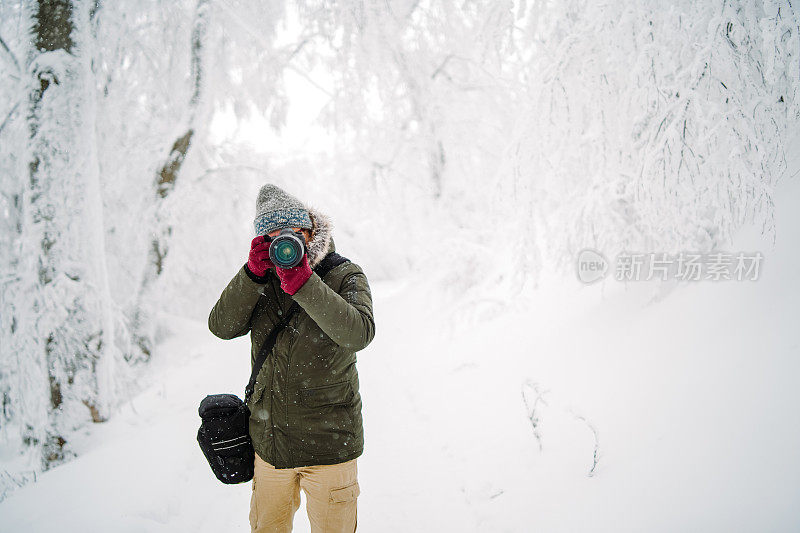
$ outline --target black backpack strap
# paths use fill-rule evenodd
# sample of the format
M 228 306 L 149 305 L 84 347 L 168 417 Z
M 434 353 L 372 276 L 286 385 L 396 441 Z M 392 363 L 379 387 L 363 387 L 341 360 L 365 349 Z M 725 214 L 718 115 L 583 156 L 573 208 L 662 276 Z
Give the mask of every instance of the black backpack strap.
M 329 252 L 313 270 L 323 279 L 327 273 L 337 266 L 350 260 L 335 252 Z
M 245 403 L 248 401 L 254 390 L 257 376 L 267 357 L 274 346 L 278 335 L 286 326 L 294 314 L 301 308 L 297 302 L 293 302 L 279 323 L 274 327 L 261 347 L 252 369 L 250 379 L 245 391 Z
M 299 304 L 295 301 L 293 302 L 279 323 L 272 330 L 260 348 L 257 358 L 254 362 L 249 381 L 245 391 L 245 402 L 247 402 L 254 390 L 257 376 L 267 357 L 271 351 L 277 339 L 278 334 L 287 326 L 294 314 L 300 310 Z M 313 270 L 320 278 L 324 278 L 334 267 L 349 261 L 348 259 L 335 252 L 329 252 L 323 259 Z

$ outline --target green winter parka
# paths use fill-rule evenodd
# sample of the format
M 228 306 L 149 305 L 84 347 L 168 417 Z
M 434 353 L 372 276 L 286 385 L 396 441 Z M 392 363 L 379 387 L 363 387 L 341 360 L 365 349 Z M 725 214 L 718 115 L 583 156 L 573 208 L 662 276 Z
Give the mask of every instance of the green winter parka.
M 273 268 L 261 279 L 242 266 L 223 291 L 208 318 L 209 330 L 221 339 L 232 339 L 251 332 L 251 366 L 263 342 L 294 300 L 301 307 L 278 335 L 274 346 L 258 374 L 253 393 L 247 404 L 251 412 L 249 429 L 254 448 L 260 457 L 277 468 L 332 464 L 348 461 L 362 454 L 364 441 L 356 354 L 371 342 L 375 333 L 371 294 L 367 279 L 360 266 L 350 261 L 334 267 L 322 280 L 315 271 L 293 297 L 285 293 Z M 308 209 L 314 227 L 307 248 L 310 267 L 316 266 L 328 252 L 335 251 L 329 218 L 314 209 Z

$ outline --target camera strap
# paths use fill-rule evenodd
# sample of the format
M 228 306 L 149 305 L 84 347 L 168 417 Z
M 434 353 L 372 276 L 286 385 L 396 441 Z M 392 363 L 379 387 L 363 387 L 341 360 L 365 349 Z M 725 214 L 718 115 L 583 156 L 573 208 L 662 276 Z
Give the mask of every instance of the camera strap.
M 253 366 L 249 382 L 245 391 L 245 404 L 253 393 L 257 376 L 267 357 L 272 350 L 276 342 L 278 334 L 287 326 L 294 314 L 300 310 L 300 306 L 295 300 L 293 302 L 280 321 L 272 330 L 262 345 Z M 350 260 L 335 252 L 330 252 L 325 257 L 313 270 L 322 279 L 335 267 Z

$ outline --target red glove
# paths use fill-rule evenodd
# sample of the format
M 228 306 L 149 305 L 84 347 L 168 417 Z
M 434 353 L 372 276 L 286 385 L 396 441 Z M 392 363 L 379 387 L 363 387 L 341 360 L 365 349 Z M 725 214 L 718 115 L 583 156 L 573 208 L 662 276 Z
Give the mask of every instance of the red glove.
M 262 234 L 252 239 L 247 265 L 248 269 L 255 275 L 259 277 L 265 276 L 268 270 L 275 266 L 269 257 L 269 250 L 270 242 L 265 242 L 265 238 Z
M 294 267 L 287 269 L 276 267 L 276 272 L 281 281 L 281 287 L 288 295 L 294 295 L 304 284 L 310 277 L 312 272 L 307 259 L 307 254 L 304 254 L 301 263 Z

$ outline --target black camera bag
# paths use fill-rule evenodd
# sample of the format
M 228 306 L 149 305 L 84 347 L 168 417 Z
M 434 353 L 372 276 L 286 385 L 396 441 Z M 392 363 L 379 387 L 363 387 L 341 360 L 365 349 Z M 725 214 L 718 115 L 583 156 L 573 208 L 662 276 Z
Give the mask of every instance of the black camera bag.
M 234 394 L 207 395 L 200 405 L 199 412 L 202 422 L 197 434 L 197 440 L 216 477 L 223 483 L 230 484 L 245 482 L 253 478 L 254 462 L 254 452 L 248 429 L 249 410 L 244 402 Z
M 201 418 L 201 425 L 197 433 L 197 441 L 213 472 L 220 481 L 226 484 L 233 484 L 246 482 L 252 479 L 254 474 L 254 451 L 249 433 L 249 423 L 250 411 L 245 403 L 253 392 L 257 376 L 267 357 L 275 344 L 278 334 L 301 307 L 294 301 L 279 323 L 274 327 L 261 347 L 253 366 L 249 382 L 245 391 L 245 401 L 233 394 L 222 394 L 208 395 L 201 401 L 198 411 Z M 333 268 L 349 260 L 332 251 L 313 270 L 322 278 Z

